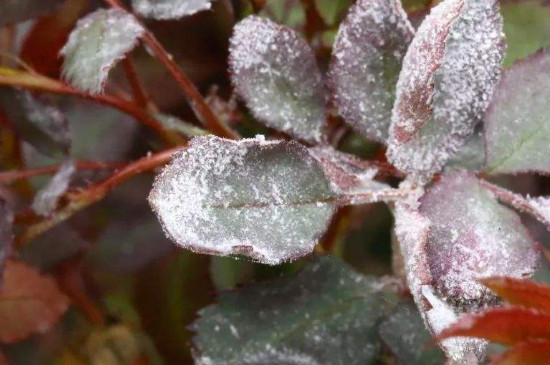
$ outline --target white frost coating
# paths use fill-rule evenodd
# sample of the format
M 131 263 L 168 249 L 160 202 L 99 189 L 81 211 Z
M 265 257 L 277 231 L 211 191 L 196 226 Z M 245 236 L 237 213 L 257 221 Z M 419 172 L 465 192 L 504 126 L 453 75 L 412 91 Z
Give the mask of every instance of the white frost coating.
M 333 56 L 330 68 L 330 82 L 340 114 L 360 133 L 367 137 L 386 143 L 391 116 L 391 112 L 395 97 L 395 88 L 402 61 L 409 44 L 413 37 L 414 31 L 399 0 L 360 0 L 350 8 L 350 12 L 340 27 L 333 50 Z
M 473 365 L 478 364 L 478 360 L 482 359 L 488 346 L 488 342 L 484 340 L 472 338 L 459 337 L 442 341 L 442 346 L 448 356 L 453 360 L 466 365 Z M 435 335 L 439 334 L 445 329 L 456 322 L 459 317 L 451 308 L 450 305 L 441 300 L 435 295 L 431 286 L 423 286 L 421 290 L 423 297 L 427 300 L 431 307 L 424 315 L 426 320 L 430 325 Z
M 148 18 L 152 18 L 160 20 L 172 19 L 176 19 L 194 14 L 201 11 L 208 10 L 211 8 L 211 0 L 132 0 L 132 6 L 135 11 L 141 15 Z
M 47 185 L 36 194 L 32 204 L 32 208 L 38 215 L 46 216 L 50 214 L 56 207 L 59 199 L 67 190 L 72 177 L 77 169 L 73 160 L 66 160 L 61 166 L 60 168 Z
M 446 0 L 435 8 L 421 26 L 407 53 L 397 87 L 397 99 L 393 111 L 388 158 L 395 166 L 422 181 L 441 169 L 473 132 L 475 126 L 480 120 L 487 107 L 500 74 L 504 48 L 501 17 L 497 0 Z M 451 24 L 450 31 L 446 34 L 444 24 Z
M 479 306 L 491 301 L 493 296 L 490 290 L 478 282 L 478 279 L 495 276 L 522 278 L 532 275 L 537 265 L 538 257 L 535 243 L 515 212 L 499 204 L 492 194 L 483 188 L 478 182 L 476 177 L 463 170 L 443 176 L 441 181 L 434 185 L 421 200 L 420 212 L 432 222 L 429 238 L 428 253 L 430 268 L 436 290 L 448 301 L 465 306 Z
M 541 222 L 546 224 L 546 226 L 550 228 L 550 197 L 536 197 L 532 198 L 528 198 L 529 205 L 538 213 L 538 217 Z
M 188 149 L 176 156 L 157 178 L 149 197 L 150 202 L 169 236 L 180 245 L 195 251 L 220 255 L 242 254 L 268 264 L 275 264 L 300 257 L 311 252 L 331 217 L 334 209 L 331 203 L 336 197 L 317 162 L 312 158 L 304 147 L 294 142 L 266 142 L 262 139 L 243 140 L 236 142 L 208 136 L 193 139 Z
M 322 75 L 318 68 L 314 54 L 307 42 L 291 29 L 277 24 L 269 20 L 254 16 L 250 16 L 236 25 L 231 40 L 229 64 L 233 83 L 237 92 L 258 119 L 266 123 L 270 127 L 292 134 L 301 139 L 318 142 L 322 140 L 326 119 L 325 106 L 326 98 Z
M 75 28 L 70 35 L 67 43 L 59 53 L 65 57 L 63 68 L 63 77 L 76 88 L 95 94 L 102 92 L 110 70 L 116 62 L 124 58 L 126 53 L 132 50 L 137 44 L 139 39 L 145 30 L 134 16 L 122 10 L 116 9 L 100 9 L 79 20 Z

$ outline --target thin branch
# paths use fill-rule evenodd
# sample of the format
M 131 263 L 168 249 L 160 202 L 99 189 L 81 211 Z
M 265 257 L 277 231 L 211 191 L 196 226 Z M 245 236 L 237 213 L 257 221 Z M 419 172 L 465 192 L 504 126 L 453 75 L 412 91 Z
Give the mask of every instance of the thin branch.
M 146 109 L 148 102 L 149 98 L 139 77 L 134 63 L 132 60 L 130 55 L 127 55 L 123 62 L 123 66 L 126 77 L 131 88 L 135 104 L 143 109 Z
M 4 172 L 0 172 L 0 184 L 7 184 L 41 175 L 54 174 L 60 168 L 59 164 L 31 169 L 17 170 L 8 171 Z M 116 169 L 125 165 L 118 163 L 109 163 L 90 161 L 76 161 L 76 168 L 79 170 L 89 170 L 94 171 L 101 170 Z
M 152 33 L 144 27 L 146 30 L 142 39 L 148 48 L 161 64 L 165 67 L 175 80 L 184 93 L 197 116 L 206 127 L 217 136 L 233 139 L 239 139 L 240 136 L 219 119 L 215 114 L 189 78 L 168 53 Z M 117 0 L 103 0 L 111 7 L 127 11 Z
M 67 201 L 65 205 L 55 212 L 49 217 L 41 218 L 37 221 L 24 228 L 21 234 L 16 237 L 16 245 L 20 247 L 40 236 L 47 231 L 65 221 L 78 212 L 102 200 L 111 190 L 132 178 L 138 175 L 156 168 L 170 161 L 171 157 L 175 152 L 179 151 L 183 147 L 177 147 L 148 156 L 131 163 L 101 182 L 90 186 L 84 190 L 76 192 L 69 192 L 64 195 L 63 199 Z
M 115 96 L 105 94 L 93 95 L 79 91 L 60 81 L 41 75 L 4 68 L 0 68 L 0 85 L 19 87 L 31 90 L 64 95 L 69 95 L 93 101 L 101 104 L 110 106 L 132 116 L 139 122 L 153 130 L 159 135 L 172 145 L 180 145 L 186 142 L 178 135 L 168 130 L 155 118 L 133 103 Z

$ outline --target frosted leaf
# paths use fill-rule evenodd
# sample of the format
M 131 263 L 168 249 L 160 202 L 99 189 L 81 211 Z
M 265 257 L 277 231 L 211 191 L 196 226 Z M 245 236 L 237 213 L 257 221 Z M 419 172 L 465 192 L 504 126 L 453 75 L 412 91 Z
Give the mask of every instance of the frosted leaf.
M 534 241 L 516 213 L 498 203 L 491 193 L 481 186 L 475 176 L 465 171 L 458 171 L 446 175 L 428 191 L 421 201 L 420 212 L 430 220 L 432 225 L 429 233 L 428 258 L 434 285 L 438 293 L 447 301 L 456 305 L 475 306 L 491 301 L 493 297 L 489 289 L 476 281 L 481 278 L 499 276 L 522 278 L 532 275 L 537 265 L 538 257 Z
M 314 54 L 307 42 L 291 29 L 256 16 L 250 16 L 236 25 L 231 40 L 229 60 L 232 80 L 237 92 L 244 100 L 254 115 L 268 126 L 291 134 L 300 139 L 318 142 L 322 140 L 326 121 L 325 104 L 325 92 L 322 76 L 317 65 Z
M 0 0 L 0 27 L 20 22 L 54 12 L 56 10 L 64 3 L 64 0 L 42 0 L 38 1 L 34 0 Z
M 33 96 L 30 92 L 7 88 L 0 88 L 0 107 L 7 117 L 14 125 L 20 137 L 32 145 L 32 146 L 45 155 L 54 156 L 60 152 L 64 155 L 68 154 L 71 144 L 71 135 L 66 117 L 57 107 L 50 103 L 37 97 Z
M 189 123 L 171 115 L 161 114 L 154 115 L 157 120 L 161 122 L 161 123 L 166 129 L 176 131 L 182 134 L 187 137 L 202 136 L 210 134 L 211 133 L 207 131 L 190 123 Z
M 44 216 L 48 216 L 56 207 L 59 199 L 68 189 L 71 180 L 76 170 L 75 162 L 69 159 L 63 163 L 47 185 L 38 192 L 35 197 L 32 204 L 32 209 L 38 214 Z
M 393 110 L 388 153 L 389 160 L 398 168 L 420 179 L 425 179 L 441 169 L 471 135 L 486 109 L 500 73 L 504 47 L 501 19 L 497 0 L 446 0 L 433 8 L 431 14 L 423 22 L 405 57 L 397 88 L 396 102 Z
M 345 264 L 332 257 L 325 256 L 308 263 L 298 275 L 290 280 L 282 280 L 250 286 L 238 291 L 224 292 L 218 297 L 218 303 L 203 309 L 200 313 L 201 317 L 194 323 L 193 328 L 197 333 L 194 339 L 196 363 L 205 365 L 232 364 L 263 365 L 288 364 L 297 365 L 338 365 L 374 363 L 380 352 L 381 346 L 377 329 L 379 321 L 388 308 L 394 305 L 395 300 L 388 290 L 384 290 L 376 279 L 360 275 L 354 272 Z
M 408 20 L 399 0 L 360 0 L 351 8 L 347 17 L 341 25 L 335 42 L 330 69 L 330 82 L 336 104 L 341 115 L 360 133 L 367 137 L 386 143 L 395 96 L 395 89 L 403 58 L 415 32 Z
M 0 292 L 2 287 L 2 280 L 5 261 L 11 252 L 12 247 L 14 238 L 13 231 L 13 222 L 14 216 L 12 211 L 7 202 L 0 196 Z
M 548 229 L 550 229 L 550 197 L 536 197 L 534 198 L 528 198 L 528 202 L 530 206 L 536 213 L 537 218 L 543 223 L 545 224 Z
M 380 201 L 378 196 L 393 190 L 389 185 L 375 181 L 374 178 L 378 173 L 378 169 L 374 166 L 354 156 L 339 151 L 327 146 L 321 146 L 308 149 L 313 157 L 318 160 L 324 171 L 326 177 L 330 180 L 333 190 L 341 194 L 349 195 L 368 194 L 372 196 L 372 202 Z
M 407 275 L 407 282 L 414 300 L 420 311 L 421 316 L 426 326 L 433 336 L 437 335 L 440 331 L 453 322 L 457 315 L 454 311 L 459 308 L 454 308 L 433 295 L 433 279 L 430 267 L 430 259 L 428 254 L 430 233 L 432 224 L 429 219 L 421 214 L 417 209 L 417 203 L 412 197 L 410 201 L 401 201 L 396 203 L 395 210 L 395 231 L 403 258 Z M 456 339 L 442 343 L 442 348 L 448 356 L 457 361 L 476 358 L 483 356 L 483 347 L 475 340 Z
M 474 170 L 478 171 L 482 169 L 485 163 L 485 143 L 483 130 L 481 125 L 479 125 L 480 128 L 474 132 L 474 133 L 458 151 L 447 163 L 447 167 L 462 167 L 470 170 Z
M 211 0 L 132 0 L 132 6 L 135 11 L 142 16 L 161 20 L 172 19 L 176 19 L 191 15 L 201 11 L 211 9 Z
M 310 156 L 306 148 L 295 142 L 267 142 L 262 139 L 231 141 L 211 136 L 193 138 L 189 149 L 177 155 L 157 178 L 149 197 L 152 206 L 163 225 L 167 234 L 178 244 L 194 251 L 222 255 L 243 254 L 266 264 L 274 264 L 298 258 L 311 252 L 320 236 L 325 230 L 334 210 L 332 202 L 337 198 L 318 163 Z
M 100 9 L 79 20 L 75 28 L 70 35 L 68 41 L 59 54 L 64 55 L 63 72 L 64 78 L 69 81 L 71 85 L 80 90 L 96 94 L 102 92 L 110 70 L 113 66 L 137 45 L 139 39 L 145 30 L 134 16 L 122 10 L 116 9 Z
M 550 96 L 550 48 L 537 53 L 526 59 L 517 63 L 511 68 L 506 71 L 497 87 L 490 107 L 485 115 L 485 131 L 487 147 L 486 171 L 492 174 L 505 173 L 517 173 L 534 171 L 549 174 L 550 170 L 550 129 L 548 103 Z

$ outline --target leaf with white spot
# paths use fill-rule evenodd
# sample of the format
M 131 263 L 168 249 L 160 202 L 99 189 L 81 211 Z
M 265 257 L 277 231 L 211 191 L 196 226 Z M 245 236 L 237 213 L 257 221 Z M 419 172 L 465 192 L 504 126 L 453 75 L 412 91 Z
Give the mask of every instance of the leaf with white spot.
M 61 292 L 53 278 L 39 273 L 32 268 L 20 262 L 8 260 L 3 276 L 4 282 L 0 292 L 0 343 L 14 343 L 25 339 L 35 334 L 44 333 L 56 324 L 69 307 L 69 299 Z
M 132 6 L 136 13 L 148 18 L 152 18 L 160 20 L 177 19 L 194 14 L 201 11 L 207 10 L 211 8 L 211 0 L 132 0 Z
M 519 62 L 506 71 L 497 87 L 491 104 L 485 116 L 485 132 L 487 148 L 486 171 L 490 174 L 531 172 L 550 173 L 550 130 L 548 102 L 550 95 L 550 48 L 539 52 L 524 60 Z
M 377 328 L 380 318 L 395 306 L 396 296 L 378 280 L 357 274 L 342 262 L 327 256 L 317 258 L 306 265 L 296 278 L 254 285 L 237 291 L 221 293 L 217 304 L 207 307 L 200 312 L 201 317 L 194 323 L 193 328 L 197 333 L 194 339 L 195 350 L 194 355 L 197 363 L 212 365 L 230 364 L 261 365 L 274 364 L 319 365 L 373 364 L 382 350 Z
M 334 210 L 333 202 L 338 198 L 316 160 L 311 156 L 306 148 L 295 142 L 267 142 L 257 139 L 237 141 L 226 140 L 211 136 L 193 138 L 189 148 L 177 155 L 157 178 L 149 197 L 150 202 L 169 236 L 178 244 L 194 251 L 222 255 L 242 254 L 267 264 L 276 264 L 301 257 L 312 251 L 318 239 L 325 230 Z
M 388 158 L 396 167 L 420 179 L 425 179 L 441 169 L 471 135 L 486 109 L 499 77 L 504 50 L 502 23 L 497 0 L 445 0 L 433 9 L 420 27 L 406 54 L 397 86 L 397 94 L 391 120 Z
M 498 203 L 494 196 L 480 184 L 474 175 L 465 171 L 456 171 L 443 176 L 421 199 L 420 213 L 431 221 L 427 253 L 430 270 L 437 293 L 450 302 L 462 305 L 476 305 L 493 297 L 489 289 L 476 281 L 480 278 L 498 276 L 504 276 L 520 278 L 530 276 L 537 265 L 538 257 L 534 241 L 516 213 Z
M 110 70 L 113 66 L 135 47 L 144 31 L 142 26 L 133 15 L 119 9 L 100 9 L 79 20 L 76 27 L 70 35 L 68 41 L 60 53 L 64 56 L 63 71 L 63 76 L 72 85 L 80 90 L 95 94 L 102 92 Z
M 0 88 L 0 107 L 5 116 L 7 117 L 15 128 L 22 139 L 29 143 L 40 152 L 48 156 L 67 155 L 71 146 L 71 134 L 67 119 L 63 113 L 54 105 L 46 100 L 41 99 L 27 91 L 22 91 L 9 88 Z
M 305 40 L 290 28 L 279 25 L 267 19 L 251 16 L 236 24 L 231 41 L 229 60 L 232 80 L 237 92 L 257 118 L 270 127 L 289 133 L 298 138 L 316 142 L 323 140 L 326 121 L 325 101 L 326 97 L 322 76 L 316 63 L 315 55 Z
M 367 137 L 386 143 L 395 96 L 395 89 L 403 58 L 414 35 L 414 31 L 399 0 L 360 0 L 353 6 L 340 28 L 335 42 L 329 75 L 334 99 L 340 113 L 357 131 Z
M 69 159 L 63 163 L 47 185 L 36 194 L 32 204 L 32 209 L 38 214 L 42 216 L 47 216 L 56 208 L 59 198 L 67 191 L 70 182 L 76 170 L 75 162 Z
M 0 3 L 0 27 L 20 22 L 51 13 L 58 9 L 64 2 L 64 0 L 42 0 L 38 1 L 34 0 L 2 0 Z
M 12 211 L 7 202 L 0 196 L 0 291 L 2 287 L 2 280 L 5 262 L 11 251 L 13 244 L 14 237 L 13 232 L 13 222 L 14 216 Z

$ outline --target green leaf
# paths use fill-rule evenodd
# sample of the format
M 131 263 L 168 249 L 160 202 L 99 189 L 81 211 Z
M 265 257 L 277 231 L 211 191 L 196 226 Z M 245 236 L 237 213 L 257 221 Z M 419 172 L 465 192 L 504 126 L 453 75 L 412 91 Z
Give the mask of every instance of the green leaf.
M 501 6 L 501 12 L 504 19 L 504 31 L 506 36 L 507 44 L 506 57 L 504 63 L 505 66 L 512 66 L 514 62 L 524 58 L 541 48 L 550 45 L 550 8 L 545 0 L 524 0 L 522 1 L 505 1 Z
M 2 0 L 0 3 L 0 27 L 20 22 L 54 12 L 57 8 L 63 4 L 64 0 L 42 0 L 38 1 L 34 0 Z
M 492 174 L 530 172 L 550 173 L 550 128 L 548 106 L 548 102 L 550 95 L 550 48 L 535 54 L 525 60 L 519 62 L 507 71 L 498 85 L 493 97 L 492 103 L 485 117 L 485 125 L 487 150 L 486 171 Z
M 248 287 L 239 291 L 223 293 L 218 297 L 218 303 L 201 310 L 201 317 L 192 327 L 198 333 L 194 340 L 196 362 L 207 364 L 257 364 L 317 364 L 321 365 L 370 364 L 375 360 L 382 348 L 378 337 L 377 324 L 386 311 L 395 304 L 395 296 L 381 289 L 382 285 L 375 279 L 363 276 L 354 272 L 345 264 L 331 257 L 319 257 L 309 263 L 293 280 L 282 280 Z
M 330 67 L 330 83 L 339 112 L 357 131 L 366 137 L 386 143 L 395 96 L 395 90 L 403 58 L 414 35 L 414 31 L 399 1 L 395 0 L 360 0 L 353 7 L 340 27 L 333 49 L 333 55 Z
M 315 0 L 315 5 L 320 15 L 323 19 L 327 25 L 332 26 L 339 22 L 349 7 L 352 3 L 352 0 Z
M 315 55 L 305 40 L 290 28 L 279 25 L 269 20 L 254 16 L 250 16 L 236 25 L 231 43 L 229 60 L 232 80 L 237 92 L 244 100 L 257 119 L 264 122 L 268 126 L 291 134 L 300 139 L 317 142 L 323 140 L 326 120 L 325 105 L 326 98 L 322 75 L 316 63 Z
M 143 33 L 144 29 L 134 16 L 122 10 L 116 9 L 100 9 L 78 21 L 77 26 L 70 35 L 68 41 L 60 53 L 64 56 L 63 71 L 63 76 L 77 89 L 95 94 L 102 92 L 110 70 L 114 65 L 136 46 L 140 37 Z
M 201 11 L 207 10 L 211 8 L 211 0 L 132 0 L 132 6 L 135 11 L 142 16 L 162 20 L 183 18 L 185 16 L 189 16 Z
M 317 161 L 310 155 L 306 148 L 295 142 L 266 142 L 260 139 L 232 141 L 210 136 L 193 138 L 189 148 L 175 157 L 158 177 L 148 198 L 169 236 L 178 244 L 193 251 L 222 255 L 242 254 L 267 264 L 276 264 L 303 256 L 311 252 L 320 236 L 325 230 L 334 210 L 332 202 L 337 198 Z
M 446 358 L 441 349 L 434 344 L 431 334 L 427 330 L 421 316 L 415 304 L 411 301 L 406 301 L 401 303 L 391 315 L 380 324 L 380 335 L 383 341 L 390 349 L 397 359 L 397 365 L 439 365 L 444 363 Z

